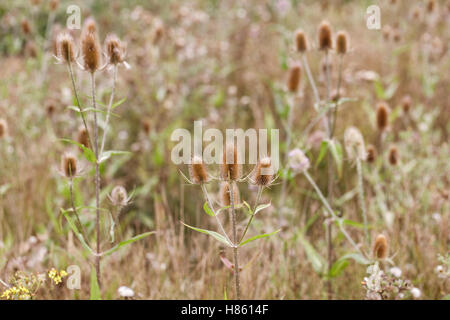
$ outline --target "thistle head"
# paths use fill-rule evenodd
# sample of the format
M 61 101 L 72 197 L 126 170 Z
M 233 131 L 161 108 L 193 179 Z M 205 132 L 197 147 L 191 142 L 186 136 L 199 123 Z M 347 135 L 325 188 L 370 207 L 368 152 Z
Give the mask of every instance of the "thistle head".
M 269 157 L 263 157 L 256 166 L 254 180 L 255 180 L 255 184 L 261 186 L 265 186 L 269 185 L 272 181 L 273 175 L 273 169 L 271 165 L 271 158 Z
M 123 187 L 119 185 L 114 187 L 111 193 L 110 199 L 114 206 L 123 207 L 127 205 L 129 200 L 126 189 Z
M 106 37 L 105 42 L 105 48 L 108 60 L 108 63 L 115 65 L 124 61 L 126 53 L 126 49 L 125 46 L 115 34 L 111 34 Z
M 77 138 L 77 142 L 87 148 L 89 148 L 89 136 L 87 131 L 85 127 L 84 126 L 80 126 L 78 130 Z
M 82 34 L 87 33 L 97 33 L 97 25 L 94 19 L 95 18 L 89 17 L 85 20 L 84 26 L 83 24 Z
M 372 145 L 369 145 L 367 148 L 367 153 L 366 160 L 370 163 L 376 162 L 375 161 L 377 156 L 377 152 L 376 148 Z
M 68 32 L 64 31 L 64 32 L 59 33 L 56 39 L 57 55 L 59 58 L 65 62 L 74 62 L 75 58 L 75 45 L 73 37 Z
M 389 106 L 384 102 L 380 102 L 377 106 L 376 115 L 377 127 L 379 131 L 383 131 L 387 128 L 388 124 L 389 110 Z
M 386 238 L 383 234 L 379 234 L 376 238 L 375 243 L 373 249 L 373 257 L 380 260 L 385 259 L 388 255 L 388 243 Z
M 198 156 L 194 156 L 191 161 L 191 163 L 189 167 L 189 172 L 191 180 L 194 184 L 200 184 L 208 182 L 208 175 L 205 164 L 204 163 L 202 157 Z
M 290 92 L 297 92 L 299 88 L 301 77 L 301 68 L 300 64 L 296 64 L 292 65 L 289 71 L 287 87 Z
M 319 33 L 318 41 L 319 43 L 319 49 L 322 50 L 328 50 L 332 49 L 332 31 L 329 22 L 325 21 L 324 21 L 320 24 L 318 33 Z
M 226 181 L 223 181 L 220 186 L 220 193 L 221 203 L 223 206 L 227 206 L 231 205 L 230 187 L 230 183 Z M 239 190 L 236 184 L 234 182 L 233 185 L 233 200 L 234 204 L 240 203 L 240 197 Z
M 393 166 L 397 165 L 397 164 L 399 160 L 399 155 L 398 150 L 396 146 L 392 145 L 389 150 L 388 157 L 389 163 Z
M 350 159 L 354 161 L 357 159 L 362 160 L 366 160 L 366 153 L 364 141 L 363 137 L 360 131 L 355 127 L 350 127 L 345 130 L 344 137 L 345 148 Z
M 295 42 L 296 50 L 301 53 L 306 52 L 308 49 L 308 42 L 305 34 L 303 30 L 298 30 L 295 35 Z
M 96 30 L 97 30 L 95 22 L 92 18 L 88 18 L 85 23 L 82 33 L 81 38 L 81 49 L 83 56 L 84 68 L 90 72 L 93 73 L 100 68 L 101 60 L 101 48 L 99 43 L 97 34 Z
M 228 144 L 225 148 L 222 159 L 221 170 L 221 175 L 222 179 L 226 180 L 230 179 L 231 180 L 238 180 L 241 175 L 241 166 L 238 162 L 238 153 L 237 148 L 235 144 Z
M 77 160 L 75 156 L 71 153 L 65 153 L 62 158 L 61 165 L 63 174 L 68 178 L 73 178 L 77 173 Z
M 5 119 L 1 118 L 0 119 L 0 139 L 4 138 L 6 136 L 8 128 L 8 125 Z
M 339 31 L 336 36 L 336 50 L 338 54 L 342 54 L 342 55 L 347 53 L 349 44 L 349 38 L 348 34 L 344 31 Z

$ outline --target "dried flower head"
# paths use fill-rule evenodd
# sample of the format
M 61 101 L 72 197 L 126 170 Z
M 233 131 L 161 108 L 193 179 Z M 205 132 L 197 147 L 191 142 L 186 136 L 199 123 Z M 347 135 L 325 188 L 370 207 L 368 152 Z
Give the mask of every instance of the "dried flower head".
M 256 166 L 254 178 L 255 183 L 260 186 L 266 186 L 272 182 L 273 174 L 273 169 L 271 163 L 271 158 L 269 157 L 263 157 Z
M 105 42 L 106 53 L 108 58 L 108 62 L 111 64 L 115 65 L 124 61 L 126 53 L 126 50 L 124 45 L 120 40 L 115 34 L 111 34 L 106 37 Z
M 401 105 L 404 113 L 408 113 L 411 108 L 412 100 L 410 96 L 408 95 L 406 95 L 402 98 Z
M 375 243 L 373 249 L 373 254 L 374 258 L 379 259 L 384 259 L 387 257 L 388 253 L 388 243 L 386 238 L 383 234 L 379 234 L 376 238 Z
M 307 170 L 308 170 L 310 166 L 310 162 L 306 155 L 305 156 L 304 152 L 297 148 L 290 151 L 288 155 L 288 166 L 296 173 L 302 173 Z
M 287 84 L 289 92 L 297 92 L 298 90 L 301 78 L 301 68 L 300 64 L 295 64 L 290 68 L 288 78 L 288 84 Z
M 83 24 L 82 36 L 86 33 L 93 33 L 93 34 L 97 33 L 97 26 L 95 21 L 94 18 L 90 17 L 88 17 L 85 21 L 84 26 Z
M 81 48 L 83 56 L 84 68 L 92 73 L 96 72 L 100 68 L 101 60 L 101 50 L 96 33 L 90 32 L 85 32 L 81 40 Z
M 377 126 L 378 130 L 383 131 L 387 128 L 388 124 L 389 110 L 389 106 L 384 102 L 380 102 L 377 107 L 376 116 Z
M 50 0 L 49 6 L 51 11 L 54 11 L 58 9 L 59 5 L 59 0 Z
M 389 163 L 394 166 L 397 165 L 399 158 L 398 150 L 396 146 L 395 147 L 394 145 L 390 147 L 388 157 Z
M 68 178 L 73 178 L 77 173 L 77 160 L 75 156 L 71 153 L 65 153 L 62 158 L 61 167 L 63 174 Z
M 129 200 L 126 189 L 122 186 L 115 186 L 112 191 L 111 194 L 110 199 L 114 206 L 123 207 L 127 205 Z
M 77 138 L 77 142 L 87 148 L 89 148 L 89 135 L 85 127 L 84 126 L 80 126 L 78 130 Z
M 367 148 L 367 155 L 366 160 L 370 163 L 376 162 L 375 161 L 377 156 L 377 152 L 376 148 L 372 145 L 369 145 Z
M 0 119 L 0 139 L 4 138 L 6 136 L 8 128 L 8 125 L 5 119 L 1 118 Z
M 189 167 L 189 171 L 190 177 L 193 183 L 198 184 L 200 184 L 208 182 L 208 175 L 205 164 L 204 163 L 202 157 L 198 156 L 194 156 Z
M 145 134 L 148 135 L 150 134 L 151 128 L 151 123 L 150 118 L 144 118 L 142 121 L 142 128 Z
M 302 53 L 308 50 L 308 42 L 305 34 L 303 30 L 298 30 L 295 35 L 295 41 L 296 49 L 297 51 Z
M 349 38 L 348 34 L 344 31 L 339 31 L 336 36 L 336 50 L 338 54 L 346 54 L 348 50 L 349 42 Z
M 348 155 L 351 160 L 357 160 L 355 159 L 366 160 L 366 155 L 365 146 L 363 137 L 360 131 L 355 127 L 350 127 L 345 130 L 344 137 L 344 141 L 346 150 Z
M 428 0 L 426 6 L 428 14 L 429 13 L 433 13 L 436 6 L 436 4 L 435 0 Z
M 230 179 L 231 180 L 239 180 L 241 173 L 241 166 L 238 162 L 238 153 L 236 145 L 232 144 L 228 144 L 225 148 L 222 159 L 221 170 L 221 175 L 222 179 L 226 180 Z
M 73 38 L 68 32 L 65 31 L 59 34 L 58 35 L 56 40 L 57 48 L 57 57 L 65 62 L 73 62 L 75 59 L 75 51 L 74 46 L 75 46 Z
M 221 183 L 220 188 L 220 192 L 221 204 L 224 206 L 229 206 L 231 203 L 230 190 L 230 186 L 229 182 L 225 181 Z M 240 203 L 240 197 L 239 190 L 236 184 L 237 183 L 233 183 L 233 198 L 234 204 Z
M 318 38 L 319 44 L 319 49 L 322 50 L 327 50 L 332 49 L 332 33 L 330 24 L 326 21 L 324 21 L 320 24 L 319 29 L 319 40 Z
M 31 27 L 30 23 L 27 19 L 23 19 L 21 22 L 21 24 L 22 32 L 26 35 L 30 34 L 31 32 Z

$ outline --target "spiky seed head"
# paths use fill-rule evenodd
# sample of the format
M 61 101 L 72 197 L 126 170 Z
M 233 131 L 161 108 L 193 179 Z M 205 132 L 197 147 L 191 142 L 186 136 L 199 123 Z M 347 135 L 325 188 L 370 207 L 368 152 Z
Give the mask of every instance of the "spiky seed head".
M 324 21 L 320 24 L 319 29 L 319 40 L 318 38 L 319 44 L 319 49 L 322 50 L 328 50 L 332 49 L 332 31 L 329 22 L 325 21 Z
M 59 0 L 50 0 L 49 6 L 51 11 L 53 11 L 57 10 L 57 9 L 59 5 Z
M 308 42 L 305 34 L 303 30 L 297 30 L 296 34 L 295 35 L 295 40 L 296 50 L 301 53 L 306 52 L 308 49 Z
M 241 173 L 241 166 L 238 162 L 238 152 L 237 148 L 235 144 L 228 144 L 225 148 L 222 159 L 221 170 L 221 175 L 222 179 L 226 180 L 230 179 L 231 180 L 239 180 Z
M 151 128 L 151 122 L 149 118 L 146 118 L 142 120 L 142 128 L 145 134 L 148 135 L 150 134 Z
M 75 45 L 73 37 L 67 32 L 66 31 L 59 33 L 56 40 L 57 48 L 57 56 L 61 59 L 66 62 L 74 62 L 75 58 L 75 51 L 74 47 Z
M 96 33 L 90 32 L 86 32 L 82 35 L 81 44 L 82 52 L 83 56 L 84 68 L 90 72 L 93 73 L 100 68 L 101 60 L 101 50 Z
M 387 258 L 388 254 L 388 243 L 386 238 L 383 234 L 379 234 L 376 238 L 375 243 L 373 249 L 373 254 L 374 258 L 379 259 L 383 259 Z
M 120 186 L 115 186 L 112 191 L 111 194 L 110 198 L 113 205 L 120 207 L 123 207 L 127 205 L 128 203 L 128 198 L 126 189 L 122 186 L 118 185 Z
M 80 126 L 78 130 L 77 138 L 77 142 L 87 148 L 89 148 L 89 136 L 87 131 L 85 127 L 84 126 Z
M 402 98 L 401 105 L 404 113 L 408 113 L 411 108 L 412 102 L 412 101 L 411 97 L 408 95 L 406 95 Z
M 357 159 L 364 160 L 366 159 L 366 153 L 364 141 L 363 137 L 360 131 L 355 127 L 350 127 L 345 130 L 344 137 L 344 142 L 347 153 L 350 159 L 354 161 Z
M 193 183 L 198 184 L 200 184 L 208 182 L 208 176 L 205 164 L 204 163 L 202 157 L 198 156 L 194 156 L 189 167 L 189 171 L 190 177 Z
M 272 182 L 273 174 L 273 169 L 271 165 L 271 158 L 269 157 L 263 157 L 259 162 L 256 167 L 254 180 L 255 180 L 256 185 L 262 186 L 266 186 Z
M 97 25 L 93 17 L 88 17 L 85 21 L 85 22 L 83 26 L 82 34 L 87 33 L 97 33 Z
M 296 64 L 292 65 L 289 71 L 288 80 L 288 84 L 287 84 L 289 92 L 296 92 L 298 91 L 301 79 L 301 68 L 300 64 Z
M 344 31 L 339 31 L 336 36 L 336 50 L 338 54 L 346 54 L 348 50 L 349 42 L 349 38 L 348 34 Z
M 388 124 L 389 110 L 389 106 L 384 102 L 380 102 L 377 106 L 376 116 L 377 126 L 377 127 L 379 131 L 383 131 L 387 128 Z
M 8 128 L 8 125 L 5 119 L 1 118 L 0 119 L 0 139 L 4 138 L 6 136 Z
M 21 24 L 22 32 L 26 35 L 30 34 L 31 32 L 31 27 L 30 23 L 27 19 L 23 19 L 21 22 Z
M 370 163 L 376 162 L 375 161 L 377 156 L 377 152 L 376 148 L 372 145 L 369 145 L 367 148 L 367 155 L 366 160 Z
M 429 13 L 433 13 L 435 8 L 436 4 L 435 0 L 428 0 L 426 6 L 428 14 Z
M 226 181 L 225 181 L 221 183 L 220 188 L 220 193 L 221 203 L 223 206 L 227 206 L 231 205 L 230 188 L 230 183 Z M 233 183 L 233 196 L 234 204 L 236 204 L 240 203 L 240 195 L 239 190 L 236 184 L 237 183 Z
M 394 166 L 397 165 L 399 159 L 399 155 L 397 147 L 393 145 L 393 146 L 390 147 L 388 157 L 389 163 Z
M 125 57 L 125 46 L 115 34 L 109 34 L 105 40 L 105 44 L 106 52 L 108 58 L 108 62 L 111 64 L 115 65 L 124 61 Z
M 73 178 L 77 173 L 77 160 L 75 156 L 71 153 L 65 153 L 62 158 L 62 164 L 61 162 L 62 170 L 62 171 L 67 178 Z

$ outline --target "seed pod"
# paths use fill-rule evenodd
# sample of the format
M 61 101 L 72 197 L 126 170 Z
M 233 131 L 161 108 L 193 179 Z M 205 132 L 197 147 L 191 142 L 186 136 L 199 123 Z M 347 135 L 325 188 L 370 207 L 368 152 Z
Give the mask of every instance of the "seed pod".
M 348 155 L 351 160 L 357 160 L 355 159 L 366 160 L 366 155 L 365 146 L 363 137 L 360 131 L 355 127 L 350 127 L 345 130 L 344 137 L 344 142 L 346 150 Z
M 223 153 L 223 159 L 221 167 L 221 175 L 222 179 L 227 180 L 229 179 L 234 180 L 239 180 L 241 173 L 241 167 L 238 163 L 238 152 L 236 146 L 232 144 L 228 144 Z
M 318 38 L 319 44 L 319 49 L 322 50 L 327 50 L 332 49 L 332 33 L 330 24 L 326 21 L 324 21 L 320 24 L 319 29 L 319 40 Z
M 128 203 L 128 201 L 127 192 L 125 188 L 121 186 L 118 186 L 114 187 L 111 193 L 110 199 L 114 206 L 123 207 L 127 205 Z
M 61 167 L 62 165 L 62 170 L 64 174 L 67 178 L 73 178 L 77 173 L 77 161 L 76 157 L 72 154 L 71 153 L 67 153 L 63 155 L 62 160 Z
M 87 131 L 85 127 L 84 126 L 80 126 L 78 130 L 77 141 L 80 144 L 87 148 L 89 148 L 89 136 Z
M 200 184 L 204 183 L 208 181 L 208 176 L 205 164 L 203 162 L 202 158 L 198 156 L 194 156 L 189 167 L 189 172 L 192 182 L 196 184 Z
M 263 157 L 259 162 L 256 167 L 255 172 L 255 176 L 254 178 L 256 185 L 263 186 L 265 186 L 271 183 L 272 181 L 273 174 L 273 170 L 271 166 L 271 161 L 270 157 Z
M 408 95 L 407 95 L 402 98 L 401 104 L 403 111 L 405 114 L 408 113 L 411 108 L 412 100 L 410 96 Z
M 75 58 L 74 42 L 73 38 L 69 33 L 64 31 L 58 35 L 56 40 L 57 46 L 57 56 L 61 59 L 66 62 L 74 62 Z
M 387 257 L 388 253 L 388 243 L 386 237 L 383 235 L 381 234 L 377 236 L 375 242 L 373 249 L 373 254 L 374 258 L 379 259 L 384 259 Z
M 296 50 L 301 53 L 306 52 L 308 49 L 308 44 L 306 36 L 303 30 L 299 30 L 296 32 L 295 39 Z
M 377 127 L 379 131 L 383 131 L 387 128 L 388 124 L 389 108 L 387 104 L 383 102 L 382 102 L 378 104 L 377 108 L 376 117 L 377 123 Z
M 105 41 L 106 55 L 107 53 L 108 61 L 109 63 L 114 65 L 123 62 L 125 58 L 125 48 L 118 37 L 113 34 L 109 34 L 111 35 L 108 35 Z
M 377 156 L 377 152 L 376 148 L 372 145 L 369 145 L 367 148 L 367 155 L 366 160 L 370 163 L 376 162 L 375 161 Z
M 226 181 L 221 183 L 220 188 L 220 193 L 221 201 L 223 206 L 229 206 L 231 203 L 230 191 L 229 182 L 226 182 Z M 234 182 L 233 185 L 233 196 L 234 204 L 236 204 L 240 203 L 240 197 L 239 190 L 236 184 Z
M 8 128 L 8 125 L 5 119 L 1 118 L 0 119 L 0 139 L 4 138 L 6 136 Z
M 348 49 L 349 39 L 348 34 L 344 31 L 340 31 L 337 33 L 336 40 L 336 50 L 338 54 L 346 54 Z
M 397 165 L 399 159 L 398 150 L 396 146 L 391 146 L 389 150 L 388 159 L 389 159 L 389 163 L 394 166 Z
M 91 32 L 85 32 L 81 40 L 81 44 L 84 63 L 84 68 L 92 73 L 93 73 L 99 69 L 101 61 L 101 50 L 96 34 Z
M 295 64 L 290 68 L 289 72 L 288 81 L 288 90 L 291 92 L 297 92 L 298 90 L 301 78 L 301 67 L 299 64 Z

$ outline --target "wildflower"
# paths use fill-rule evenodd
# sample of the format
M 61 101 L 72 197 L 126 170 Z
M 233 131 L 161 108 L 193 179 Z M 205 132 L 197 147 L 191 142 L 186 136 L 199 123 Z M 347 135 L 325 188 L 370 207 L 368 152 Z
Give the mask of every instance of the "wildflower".
M 396 267 L 391 267 L 393 268 L 389 268 L 391 269 L 389 270 L 392 275 L 397 278 L 401 277 L 402 273 L 402 270 L 400 268 Z
M 64 270 L 62 270 L 59 272 L 54 268 L 53 268 L 48 271 L 48 277 L 52 280 L 55 285 L 57 285 L 63 281 L 61 280 L 69 274 Z
M 122 286 L 118 288 L 118 292 L 120 296 L 126 298 L 130 298 L 134 296 L 134 292 L 131 288 L 124 286 Z
M 121 186 L 118 186 L 114 187 L 111 193 L 111 196 L 108 196 L 113 204 L 116 206 L 123 207 L 127 205 L 131 197 L 128 197 L 127 192 L 125 188 Z
M 344 137 L 345 147 L 349 157 L 352 160 L 360 159 L 361 160 L 366 160 L 366 154 L 363 136 L 359 130 L 355 127 L 350 127 L 345 130 Z
M 410 290 L 412 296 L 417 299 L 418 298 L 420 298 L 421 294 L 421 293 L 420 289 L 419 289 L 415 287 Z
M 84 126 L 80 126 L 78 130 L 77 141 L 80 144 L 87 148 L 89 148 L 89 136 L 87 131 L 85 127 Z
M 301 173 L 309 169 L 310 165 L 310 161 L 309 160 L 304 153 L 300 149 L 296 148 L 296 149 L 291 150 L 288 155 L 288 166 L 296 173 Z
M 84 25 L 81 40 L 81 48 L 83 56 L 83 68 L 88 71 L 92 73 L 100 69 L 101 59 L 101 50 L 96 31 L 96 26 L 94 20 L 88 19 Z

